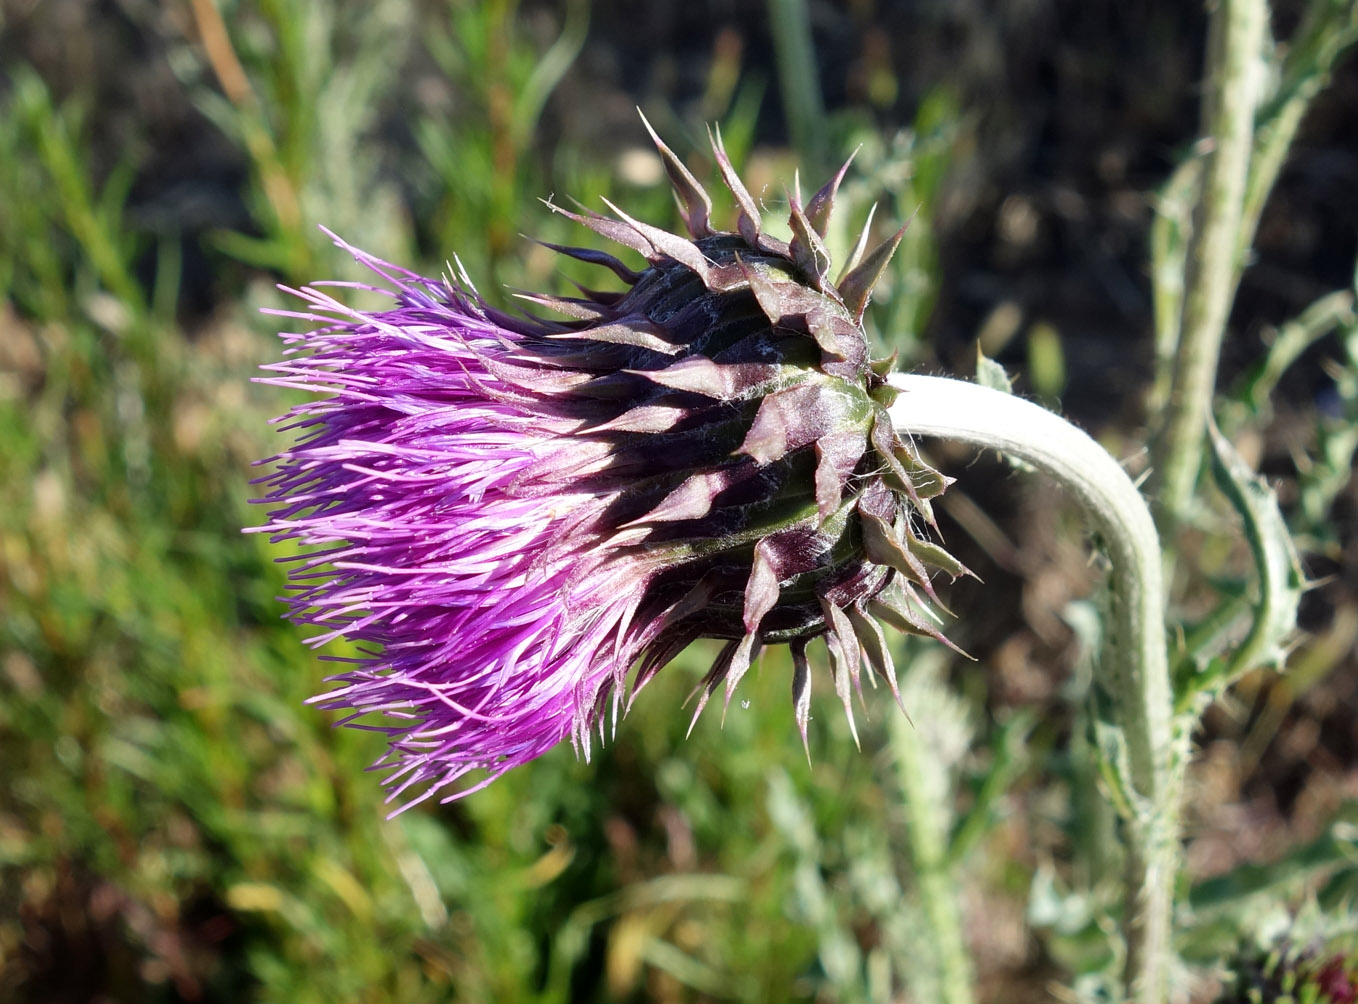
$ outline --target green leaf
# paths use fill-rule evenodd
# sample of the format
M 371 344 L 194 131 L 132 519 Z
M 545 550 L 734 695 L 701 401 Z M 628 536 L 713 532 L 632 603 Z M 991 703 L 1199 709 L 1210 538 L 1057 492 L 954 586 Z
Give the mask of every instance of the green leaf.
M 1198 883 L 1191 889 L 1188 899 L 1194 915 L 1203 920 L 1219 914 L 1238 914 L 1256 897 L 1275 899 L 1323 874 L 1339 869 L 1352 868 L 1358 845 L 1354 838 L 1354 826 L 1341 819 L 1324 835 L 1312 842 L 1289 852 L 1278 860 L 1267 864 L 1243 864 L 1224 874 Z
M 1261 666 L 1281 668 L 1286 656 L 1287 644 L 1295 630 L 1298 605 L 1306 584 L 1296 551 L 1273 490 L 1250 468 L 1214 424 L 1209 431 L 1214 479 L 1241 518 L 1259 579 L 1258 593 L 1253 605 L 1253 621 L 1245 639 L 1235 651 L 1214 661 L 1188 684 L 1190 689 L 1180 699 L 1183 707 L 1197 696 L 1222 690 L 1248 671 Z
M 1008 375 L 1001 364 L 990 358 L 985 356 L 978 343 L 977 349 L 976 382 L 986 387 L 1006 393 L 1012 393 L 1012 380 Z
M 1191 962 L 1208 962 L 1237 951 L 1242 940 L 1275 941 L 1279 932 L 1303 946 L 1325 939 L 1336 930 L 1351 929 L 1350 891 L 1358 874 L 1354 863 L 1358 848 L 1354 807 L 1343 808 L 1326 833 L 1310 843 L 1292 849 L 1275 861 L 1265 864 L 1245 863 L 1220 876 L 1199 882 L 1188 891 L 1179 943 L 1181 954 Z M 1305 889 L 1306 900 L 1299 910 L 1287 907 Z
M 1255 414 L 1262 414 L 1273 391 L 1282 375 L 1302 354 L 1311 345 L 1337 328 L 1355 323 L 1354 294 L 1347 290 L 1339 290 L 1319 298 L 1297 317 L 1282 326 L 1272 344 L 1265 359 L 1255 370 L 1237 396 L 1248 403 Z
M 1008 394 L 1012 394 L 1012 379 L 998 362 L 984 355 L 978 342 L 977 356 L 976 382 L 982 386 Z M 1031 465 L 1011 455 L 1005 455 L 1005 458 L 1014 470 L 1027 473 L 1035 471 Z

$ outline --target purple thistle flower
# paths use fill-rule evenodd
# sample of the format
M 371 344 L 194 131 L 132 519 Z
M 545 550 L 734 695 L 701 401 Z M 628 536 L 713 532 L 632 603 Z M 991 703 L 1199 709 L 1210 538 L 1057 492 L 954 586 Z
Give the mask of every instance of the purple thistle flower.
M 306 308 L 279 312 L 320 327 L 286 336 L 286 361 L 270 366 L 266 382 L 325 395 L 278 420 L 301 440 L 273 459 L 274 473 L 262 478 L 272 518 L 261 530 L 309 546 L 291 572 L 290 617 L 319 629 L 312 646 L 348 637 L 361 652 L 317 703 L 352 713 L 342 721 L 387 733 L 390 798 L 461 797 L 570 737 L 581 756 L 657 672 L 697 637 L 726 642 L 702 685 L 694 719 L 723 684 L 726 704 L 762 645 L 787 641 L 792 646 L 794 708 L 805 744 L 810 692 L 807 641 L 825 636 L 837 692 L 848 713 L 864 665 L 900 695 L 878 617 L 903 630 L 939 637 L 918 593 L 932 597 L 931 566 L 959 575 L 963 566 L 916 532 L 945 483 L 890 426 L 889 362 L 869 361 L 861 319 L 870 291 L 902 235 L 852 264 L 834 284 L 822 238 L 842 171 L 804 207 L 791 196 L 791 243 L 769 238 L 717 138 L 713 150 L 740 212 L 735 234 L 711 229 L 709 196 L 668 148 L 656 141 L 685 209 L 691 240 L 650 227 L 611 207 L 618 218 L 565 214 L 648 259 L 642 273 L 601 252 L 548 245 L 563 254 L 607 267 L 630 288 L 620 293 L 525 297 L 568 318 L 561 322 L 504 315 L 484 305 L 468 280 L 437 282 L 388 265 L 339 242 L 387 283 L 395 309 L 367 314 L 345 306 L 317 284 L 294 291 Z

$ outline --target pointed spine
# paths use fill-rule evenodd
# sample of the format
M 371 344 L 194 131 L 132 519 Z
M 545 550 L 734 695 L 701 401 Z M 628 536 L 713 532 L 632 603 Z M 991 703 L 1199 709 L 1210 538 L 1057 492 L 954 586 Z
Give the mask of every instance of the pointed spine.
M 636 251 L 644 256 L 649 261 L 657 257 L 657 248 L 633 227 L 625 223 L 600 216 L 596 214 L 576 213 L 565 209 L 548 200 L 543 200 L 545 205 L 552 211 L 568 218 L 594 231 L 607 239 Z
M 846 638 L 837 627 L 836 621 L 844 616 L 831 601 L 821 599 L 821 606 L 828 629 L 825 635 L 825 639 L 830 658 L 836 693 L 842 703 L 856 748 L 862 751 L 852 705 L 852 688 L 858 681 L 858 665 L 859 657 L 856 638 L 850 629 Z M 853 650 L 852 655 L 849 650 L 851 643 Z
M 641 277 L 642 273 L 633 270 L 620 260 L 605 252 L 535 240 L 536 243 L 553 251 L 589 264 L 599 265 L 608 268 L 624 282 L 633 286 Z M 571 217 L 563 210 L 553 209 Z M 551 209 L 552 203 L 546 203 Z
M 877 207 L 875 202 L 869 209 L 864 225 L 858 239 L 855 244 L 842 269 L 836 285 L 842 282 L 847 275 L 859 264 L 866 250 L 870 237 L 872 225 Z
M 871 252 L 838 283 L 839 293 L 845 305 L 853 314 L 856 321 L 861 321 L 873 288 L 885 270 L 906 232 L 908 223 Z
M 707 287 L 709 280 L 710 264 L 699 249 L 690 241 L 657 227 L 638 221 L 604 198 L 603 203 L 628 226 L 634 230 L 656 250 L 657 254 L 652 260 L 656 262 L 663 257 L 669 257 L 681 263 L 697 274 Z
M 638 109 L 642 122 L 657 148 L 673 188 L 683 205 L 686 224 L 692 238 L 699 239 L 712 235 L 710 220 L 712 208 L 710 198 L 705 190 L 674 152 L 662 141 L 643 113 Z
M 796 194 L 789 195 L 789 226 L 793 235 L 788 247 L 794 261 L 814 288 L 825 292 L 825 284 L 831 264 L 830 255 L 821 238 L 804 211 Z
M 724 183 L 735 199 L 739 208 L 737 228 L 742 237 L 752 246 L 760 245 L 761 229 L 761 217 L 757 204 L 737 174 L 724 146 L 719 127 L 714 130 L 709 130 L 709 137 Z
M 806 207 L 806 215 L 811 225 L 819 236 L 823 238 L 826 236 L 835 198 L 841 183 L 858 152 L 857 147 L 834 176 L 814 195 Z
M 809 748 L 808 727 L 810 714 L 811 682 L 810 668 L 806 653 L 807 642 L 803 639 L 796 639 L 789 646 L 794 665 L 792 688 L 795 720 L 801 737 L 809 767 L 811 763 Z

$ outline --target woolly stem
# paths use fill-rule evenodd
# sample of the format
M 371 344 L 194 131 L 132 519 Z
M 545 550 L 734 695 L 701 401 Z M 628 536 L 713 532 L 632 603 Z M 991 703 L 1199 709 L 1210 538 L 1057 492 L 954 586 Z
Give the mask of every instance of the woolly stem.
M 1155 471 L 1160 486 L 1161 526 L 1169 530 L 1183 517 L 1191 502 L 1199 473 L 1221 348 L 1242 254 L 1242 228 L 1254 134 L 1253 129 L 1262 72 L 1261 55 L 1268 15 L 1266 0 L 1222 0 L 1213 13 L 1210 29 L 1208 85 L 1204 98 L 1203 120 L 1212 142 L 1200 208 L 1201 220 L 1188 252 L 1188 278 L 1181 333 L 1175 359 L 1164 427 L 1155 446 Z
M 1128 822 L 1128 881 L 1124 928 L 1127 944 L 1128 996 L 1138 1004 L 1162 1004 L 1168 993 L 1175 880 L 1180 865 L 1179 815 L 1186 736 L 1175 725 L 1165 637 L 1161 555 L 1157 531 L 1143 498 L 1119 464 L 1089 436 L 1059 416 L 1025 400 L 975 384 L 939 377 L 896 375 L 891 383 L 903 392 L 890 409 L 893 423 L 902 434 L 943 437 L 997 450 L 1021 460 L 1058 482 L 1076 499 L 1113 564 L 1110 637 L 1100 665 L 1101 682 L 1113 698 L 1123 751 L 1114 750 L 1113 774 L 1123 790 L 1114 793 Z
M 910 853 L 921 906 L 928 924 L 930 957 L 918 963 L 933 969 L 935 999 L 941 1004 L 972 1004 L 972 978 L 959 901 L 959 889 L 948 847 L 953 799 L 948 768 L 939 762 L 932 738 L 901 715 L 891 716 L 891 748 L 896 760 L 906 813 Z

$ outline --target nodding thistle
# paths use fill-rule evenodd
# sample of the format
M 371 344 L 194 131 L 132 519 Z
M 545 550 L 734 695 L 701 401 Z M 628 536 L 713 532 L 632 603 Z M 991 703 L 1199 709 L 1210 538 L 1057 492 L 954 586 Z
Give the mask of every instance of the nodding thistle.
M 655 674 L 697 638 L 725 642 L 700 687 L 694 721 L 718 689 L 727 703 L 763 645 L 791 647 L 795 716 L 805 744 L 811 685 L 807 643 L 823 637 L 837 694 L 848 712 L 864 666 L 900 696 L 881 623 L 943 640 L 923 600 L 934 597 L 931 571 L 960 575 L 964 567 L 921 533 L 934 522 L 929 503 L 948 484 L 891 425 L 890 360 L 871 360 L 861 320 L 873 286 L 901 239 L 901 232 L 866 254 L 860 249 L 834 282 L 824 236 L 843 169 L 805 204 L 789 195 L 789 242 L 771 237 L 717 136 L 712 149 L 738 214 L 734 232 L 714 228 L 710 196 L 669 148 L 655 140 L 687 220 L 688 238 L 649 226 L 607 203 L 613 217 L 554 210 L 646 258 L 641 272 L 601 251 L 550 245 L 555 252 L 610 269 L 623 291 L 525 297 L 563 320 L 510 316 L 486 306 L 468 280 L 429 280 L 348 249 L 389 284 L 397 306 L 374 313 L 355 311 L 315 286 L 293 291 L 307 306 L 282 313 L 320 327 L 285 337 L 286 361 L 266 367 L 269 383 L 325 394 L 279 420 L 301 440 L 272 459 L 263 501 L 273 508 L 265 532 L 313 547 L 293 560 L 291 617 L 322 629 L 313 646 L 344 636 L 359 650 L 318 703 L 388 735 L 391 797 L 419 800 L 482 771 L 485 776 L 445 797 L 465 795 L 570 737 L 582 755 Z

